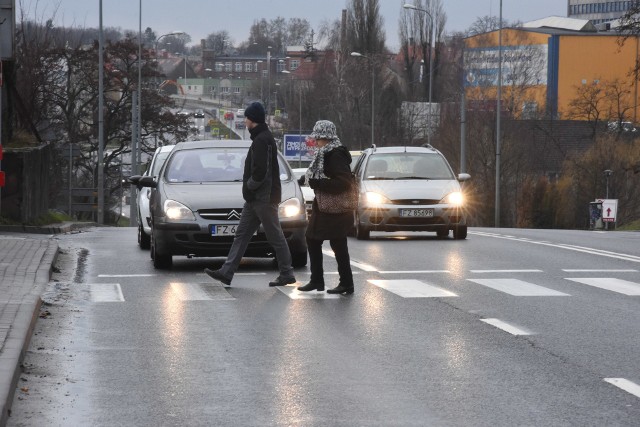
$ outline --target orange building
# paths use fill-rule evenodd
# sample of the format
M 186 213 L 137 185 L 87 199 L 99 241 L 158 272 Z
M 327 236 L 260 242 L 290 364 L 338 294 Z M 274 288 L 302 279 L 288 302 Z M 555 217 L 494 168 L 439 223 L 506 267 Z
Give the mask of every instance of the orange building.
M 631 37 L 621 46 L 619 36 L 611 32 L 598 33 L 588 21 L 565 18 L 550 18 L 531 23 L 540 26 L 502 29 L 502 104 L 515 118 L 527 118 L 534 113 L 547 113 L 555 118 L 592 119 L 584 110 L 580 115 L 577 99 L 589 96 L 597 100 L 598 120 L 613 120 L 638 121 L 638 82 L 632 73 L 640 52 L 638 37 Z M 498 81 L 498 30 L 465 38 L 464 68 L 465 72 L 464 84 L 467 98 L 472 106 L 475 101 L 495 101 Z M 593 86 L 595 90 L 589 90 L 586 85 Z M 546 24 L 558 24 L 555 28 Z

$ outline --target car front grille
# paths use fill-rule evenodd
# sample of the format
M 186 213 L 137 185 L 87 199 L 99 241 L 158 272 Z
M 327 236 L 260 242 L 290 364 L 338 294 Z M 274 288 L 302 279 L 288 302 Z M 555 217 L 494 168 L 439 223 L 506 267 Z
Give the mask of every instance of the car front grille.
M 426 225 L 445 224 L 445 221 L 440 217 L 424 218 L 426 217 L 394 217 L 389 219 L 387 223 L 389 225 Z
M 432 199 L 398 199 L 394 200 L 391 200 L 391 203 L 395 205 L 432 205 L 439 204 L 440 200 Z
M 242 213 L 242 208 L 225 208 L 221 209 L 204 209 L 198 211 L 199 216 L 206 220 L 212 221 L 213 220 L 226 220 L 235 221 L 239 220 Z

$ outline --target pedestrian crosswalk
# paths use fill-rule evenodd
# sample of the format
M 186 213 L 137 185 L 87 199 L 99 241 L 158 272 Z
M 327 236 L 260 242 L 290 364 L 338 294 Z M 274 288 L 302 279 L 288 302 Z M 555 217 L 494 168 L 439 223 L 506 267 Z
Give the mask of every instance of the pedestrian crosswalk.
M 463 292 L 449 288 L 453 282 L 446 277 L 452 274 L 449 270 L 416 270 L 414 271 L 389 271 L 355 272 L 353 274 L 366 276 L 364 282 L 402 298 L 435 298 L 464 297 L 471 294 L 471 288 L 465 288 Z M 481 273 L 483 277 L 474 277 L 464 278 L 466 282 L 473 283 L 485 289 L 517 297 L 570 297 L 576 292 L 573 286 L 570 294 L 555 278 L 551 284 L 545 282 L 543 276 L 535 275 L 535 280 L 528 276 L 526 281 L 515 277 L 486 277 L 489 271 L 496 273 L 541 273 L 541 270 L 469 270 L 470 277 Z M 197 276 L 196 280 L 182 281 L 171 279 L 169 286 L 173 295 L 182 301 L 230 300 L 236 299 L 230 289 L 217 284 L 202 280 Z M 640 296 L 640 283 L 616 277 L 569 277 L 561 279 L 574 284 L 577 283 L 603 291 L 629 296 Z M 125 302 L 126 294 L 120 283 L 96 283 L 87 285 L 91 302 Z M 341 295 L 334 295 L 323 292 L 300 292 L 295 288 L 304 282 L 303 276 L 310 273 L 300 273 L 301 281 L 293 285 L 275 288 L 293 300 L 320 299 L 339 299 Z M 117 275 L 123 279 L 140 279 L 142 275 Z M 326 271 L 325 276 L 335 276 L 338 272 Z M 102 275 L 98 277 L 111 278 L 112 276 Z M 624 273 L 637 272 L 624 270 Z M 404 278 L 395 278 L 401 274 Z M 251 273 L 262 275 L 267 273 Z

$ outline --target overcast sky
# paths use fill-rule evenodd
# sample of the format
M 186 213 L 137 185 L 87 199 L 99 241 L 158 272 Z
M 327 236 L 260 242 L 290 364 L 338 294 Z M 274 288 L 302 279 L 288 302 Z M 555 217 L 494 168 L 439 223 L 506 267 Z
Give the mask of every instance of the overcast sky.
M 249 29 L 254 21 L 263 18 L 268 20 L 278 17 L 307 19 L 316 30 L 323 21 L 339 19 L 348 0 L 146 0 L 142 0 L 142 29 L 150 27 L 159 35 L 174 31 L 183 31 L 191 35 L 192 45 L 212 32 L 227 30 L 236 44 L 246 40 L 249 34 Z M 58 5 L 56 25 L 87 27 L 97 27 L 99 19 L 99 0 L 17 0 L 16 4 L 22 3 L 28 10 L 28 15 L 43 20 L 50 18 L 56 5 Z M 447 14 L 446 32 L 466 30 L 479 16 L 498 15 L 500 0 L 442 0 Z M 548 16 L 567 16 L 567 0 L 503 0 L 503 18 L 509 21 L 530 21 Z M 137 30 L 139 26 L 139 0 L 103 0 L 103 26 L 108 27 L 119 27 L 125 30 Z M 404 0 L 380 0 L 380 7 L 385 26 L 387 46 L 395 51 L 399 45 L 397 32 L 398 22 Z

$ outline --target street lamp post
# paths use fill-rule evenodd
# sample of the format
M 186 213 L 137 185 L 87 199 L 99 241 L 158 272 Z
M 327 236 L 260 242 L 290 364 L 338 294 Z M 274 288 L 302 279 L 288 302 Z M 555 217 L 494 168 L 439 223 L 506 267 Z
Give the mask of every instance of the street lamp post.
M 371 145 L 373 146 L 375 142 L 374 136 L 375 136 L 374 130 L 375 128 L 374 122 L 375 116 L 375 71 L 373 61 L 371 57 L 363 55 L 358 52 L 351 52 L 351 57 L 358 57 L 365 58 L 369 61 L 371 69 L 372 76 L 371 95 Z
M 266 109 L 267 115 L 269 115 L 270 98 L 271 94 L 271 46 L 268 46 L 267 57 L 267 64 L 268 86 L 268 93 Z
M 613 172 L 612 170 L 606 169 L 608 170 L 604 170 L 604 173 L 606 181 L 606 195 L 605 199 L 608 199 L 609 197 L 609 179 Z
M 258 67 L 258 71 L 260 80 L 260 99 L 263 104 L 264 104 L 263 84 L 264 81 L 263 70 Z M 262 60 L 258 60 L 257 63 L 258 64 L 262 64 L 263 62 Z
M 428 117 L 428 126 L 427 141 L 430 146 L 431 141 L 432 125 L 432 98 L 434 59 L 433 61 L 433 56 L 435 52 L 435 28 L 433 16 L 430 12 L 424 9 L 419 8 L 414 5 L 410 4 L 404 4 L 402 8 L 410 9 L 425 13 L 429 19 L 432 32 L 430 45 L 429 66 L 429 83 L 428 100 L 429 104 Z

